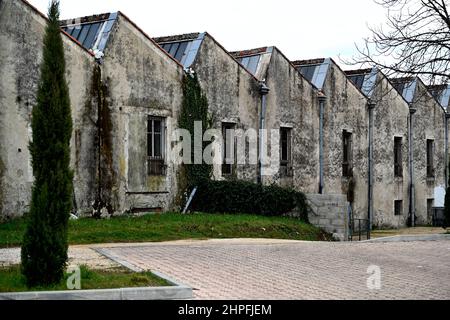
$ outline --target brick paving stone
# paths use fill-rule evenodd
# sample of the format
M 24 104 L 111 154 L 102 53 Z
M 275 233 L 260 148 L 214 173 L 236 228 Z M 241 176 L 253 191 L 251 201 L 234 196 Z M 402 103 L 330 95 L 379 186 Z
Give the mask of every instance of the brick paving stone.
M 78 266 L 85 265 L 91 268 L 96 269 L 102 270 L 115 268 L 121 266 L 113 261 L 102 256 L 87 246 L 71 246 L 68 253 L 69 257 L 69 266 Z M 0 267 L 4 266 L 8 266 L 20 264 L 20 248 L 10 248 L 8 249 L 0 249 Z
M 231 239 L 233 240 L 183 241 L 164 243 L 138 244 L 116 244 L 85 246 L 71 246 L 69 250 L 70 263 L 74 265 L 86 264 L 91 267 L 102 269 L 115 268 L 118 264 L 98 254 L 91 248 L 102 248 L 113 255 L 142 269 L 158 271 L 195 288 L 194 295 L 199 299 L 450 299 L 450 241 L 399 242 L 385 243 L 344 243 L 304 242 L 255 239 Z M 381 271 L 381 290 L 371 290 L 367 288 L 367 268 L 372 265 L 379 266 Z M 20 248 L 0 249 L 0 266 L 20 263 Z
M 143 269 L 158 271 L 195 288 L 194 294 L 197 299 L 450 299 L 450 241 L 409 242 L 391 243 L 336 243 L 314 242 L 251 242 L 243 241 L 195 242 L 172 244 L 153 244 L 104 248 L 109 252 Z M 381 271 L 381 290 L 371 290 L 367 288 L 368 268 L 372 265 L 379 266 Z

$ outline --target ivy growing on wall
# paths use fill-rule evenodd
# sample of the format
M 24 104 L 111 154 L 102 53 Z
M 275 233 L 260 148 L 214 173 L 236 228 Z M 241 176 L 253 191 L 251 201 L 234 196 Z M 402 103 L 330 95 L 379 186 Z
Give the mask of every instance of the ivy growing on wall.
M 202 90 L 196 74 L 186 74 L 183 80 L 183 99 L 181 111 L 179 118 L 179 128 L 188 130 L 191 133 L 192 141 L 193 142 L 194 128 L 195 121 L 201 121 L 202 125 L 202 137 L 206 130 L 211 129 L 212 121 L 208 114 L 208 102 L 206 97 Z M 212 173 L 212 165 L 206 164 L 203 159 L 203 164 L 183 164 L 183 173 L 185 182 L 185 186 L 189 192 L 203 181 L 211 179 Z M 190 155 L 193 162 L 194 155 L 194 143 L 191 145 Z M 203 151 L 207 144 L 208 143 L 203 143 Z

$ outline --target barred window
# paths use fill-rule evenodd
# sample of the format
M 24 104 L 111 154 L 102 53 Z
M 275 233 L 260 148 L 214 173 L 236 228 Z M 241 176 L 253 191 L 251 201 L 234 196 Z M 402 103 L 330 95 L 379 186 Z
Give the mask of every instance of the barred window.
M 148 176 L 161 176 L 166 174 L 165 155 L 165 123 L 164 118 L 148 116 L 147 137 L 147 147 L 148 169 Z

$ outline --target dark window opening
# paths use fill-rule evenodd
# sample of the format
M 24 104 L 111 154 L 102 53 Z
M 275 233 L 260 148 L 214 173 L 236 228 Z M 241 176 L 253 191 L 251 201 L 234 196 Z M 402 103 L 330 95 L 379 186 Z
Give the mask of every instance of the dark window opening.
M 427 199 L 427 216 L 430 220 L 433 216 L 433 211 L 434 203 L 434 199 Z
M 164 154 L 165 147 L 164 140 L 165 132 L 164 119 L 156 117 L 148 117 L 147 136 L 147 144 L 148 172 L 148 176 L 162 176 L 166 174 L 166 168 Z
M 431 178 L 435 176 L 434 169 L 434 140 L 427 140 L 427 177 L 429 177 Z
M 394 203 L 394 214 L 397 216 L 403 215 L 403 201 L 401 200 L 396 200 Z
M 403 176 L 402 155 L 402 138 L 400 137 L 395 137 L 394 142 L 394 169 L 395 177 L 401 177 Z
M 236 156 L 235 147 L 235 134 L 234 130 L 236 125 L 233 123 L 222 123 L 223 147 L 223 155 L 222 174 L 223 176 L 230 175 L 234 174 L 234 167 L 236 160 L 235 154 Z
M 291 157 L 292 153 L 292 128 L 280 128 L 280 156 L 281 176 L 292 176 L 293 172 L 292 167 L 292 161 Z
M 346 177 L 352 177 L 353 170 L 352 163 L 352 133 L 348 132 L 344 130 L 343 133 L 343 176 Z

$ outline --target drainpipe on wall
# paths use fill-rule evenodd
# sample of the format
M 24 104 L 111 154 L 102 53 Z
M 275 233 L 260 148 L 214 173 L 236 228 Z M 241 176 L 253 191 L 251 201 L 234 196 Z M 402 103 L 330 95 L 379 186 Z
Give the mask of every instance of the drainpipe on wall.
M 319 127 L 320 125 L 319 138 L 319 165 L 320 173 L 319 190 L 319 194 L 323 194 L 324 190 L 324 116 L 325 104 L 327 97 L 322 93 L 319 94 L 320 120 Z
M 449 175 L 449 171 L 448 166 L 449 168 L 448 146 L 449 141 L 448 132 L 448 123 L 450 116 L 450 112 L 449 114 L 446 110 L 445 115 L 445 183 L 446 189 L 450 186 L 448 185 Z
M 415 197 L 414 174 L 414 166 L 413 168 L 414 160 L 413 155 L 414 141 L 413 142 L 414 135 L 414 115 L 417 111 L 410 103 L 410 107 L 409 109 L 410 111 L 409 124 L 409 175 L 410 182 L 409 193 L 410 209 L 409 216 L 410 214 L 411 227 L 415 227 Z
M 373 113 L 376 105 L 374 102 L 370 101 L 368 102 L 369 118 L 369 153 L 368 157 L 369 161 L 368 166 L 368 211 L 369 229 L 372 230 L 373 220 L 373 192 L 374 182 L 373 158 L 374 140 L 373 142 L 374 121 L 374 117 Z
M 262 173 L 263 151 L 262 153 L 263 147 L 262 130 L 265 129 L 265 124 L 267 104 L 267 96 L 270 91 L 270 90 L 266 85 L 265 80 L 263 80 L 260 84 L 260 93 L 262 98 L 261 101 L 261 111 L 259 117 L 259 148 L 258 153 L 259 151 L 258 160 L 258 173 L 257 182 L 262 185 L 262 177 L 263 173 Z

